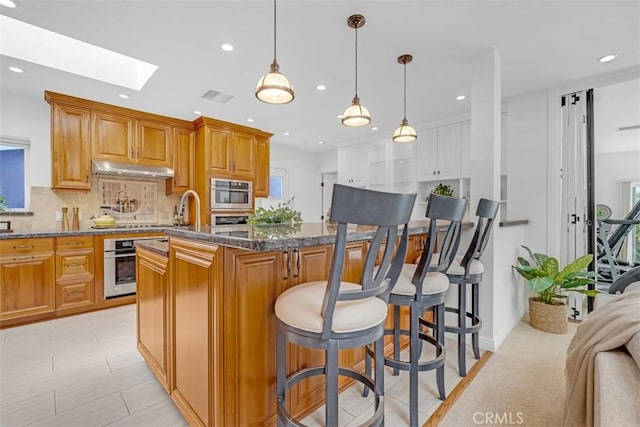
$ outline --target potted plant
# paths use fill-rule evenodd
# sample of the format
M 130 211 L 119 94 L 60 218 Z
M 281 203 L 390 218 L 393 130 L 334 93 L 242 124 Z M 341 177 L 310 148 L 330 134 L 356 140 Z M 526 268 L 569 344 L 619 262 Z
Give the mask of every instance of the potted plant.
M 256 209 L 252 217 L 248 221 L 249 224 L 254 225 L 263 225 L 286 224 L 291 225 L 302 222 L 301 213 L 302 212 L 292 209 L 293 203 L 295 197 L 293 197 L 286 202 L 281 202 L 275 207 L 271 206 L 267 208 L 260 207 Z
M 436 187 L 432 192 L 434 194 L 448 196 L 452 197 L 454 196 L 454 192 L 453 188 L 449 185 L 447 184 L 439 183 Z
M 587 254 L 576 259 L 562 269 L 559 268 L 559 263 L 557 259 L 540 253 L 533 253 L 527 246 L 522 246 L 529 254 L 531 262 L 518 256 L 518 266 L 512 266 L 520 275 L 526 279 L 530 289 L 538 295 L 529 299 L 530 326 L 540 330 L 560 334 L 566 333 L 568 324 L 568 314 L 565 302 L 567 296 L 561 291 L 576 291 L 593 297 L 598 291 L 584 289 L 587 285 L 595 283 L 596 276 L 595 272 L 584 271 L 593 259 L 593 254 Z

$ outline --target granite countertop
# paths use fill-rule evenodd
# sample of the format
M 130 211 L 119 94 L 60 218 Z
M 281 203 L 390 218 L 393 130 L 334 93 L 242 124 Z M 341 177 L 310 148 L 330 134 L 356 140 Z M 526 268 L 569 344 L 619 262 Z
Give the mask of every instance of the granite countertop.
M 135 240 L 134 244 L 136 248 L 140 247 L 168 258 L 169 252 L 169 246 L 167 238 L 160 238 L 156 239 Z
M 113 228 L 95 229 L 91 228 L 76 230 L 69 230 L 65 231 L 59 230 L 38 230 L 22 231 L 4 232 L 0 233 L 0 239 L 31 238 L 60 237 L 73 236 L 96 235 L 126 234 L 151 233 L 164 233 L 165 230 L 171 227 L 154 226 L 152 227 L 128 228 L 117 227 Z
M 334 244 L 336 228 L 325 223 L 303 223 L 295 226 L 281 225 L 267 225 L 257 226 L 243 225 L 218 227 L 202 226 L 198 231 L 193 227 L 174 228 L 165 230 L 165 234 L 170 237 L 176 237 L 199 240 L 221 245 L 257 251 L 266 251 L 283 250 L 301 247 Z M 354 226 L 348 228 L 347 241 L 360 241 L 372 239 L 374 228 L 365 226 Z M 428 231 L 429 221 L 410 221 L 409 234 L 420 234 Z M 465 222 L 463 228 L 470 228 L 474 225 L 470 222 Z M 446 229 L 446 222 L 442 223 L 441 229 Z

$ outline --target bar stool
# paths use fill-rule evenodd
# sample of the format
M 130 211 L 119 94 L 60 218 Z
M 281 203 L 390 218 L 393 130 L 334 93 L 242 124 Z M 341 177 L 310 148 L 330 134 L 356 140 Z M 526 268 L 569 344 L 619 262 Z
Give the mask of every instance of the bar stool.
M 466 376 L 466 334 L 472 334 L 472 346 L 475 359 L 480 359 L 479 342 L 479 334 L 482 324 L 479 314 L 479 284 L 482 280 L 484 270 L 484 266 L 479 260 L 485 248 L 489 238 L 491 229 L 499 208 L 499 202 L 486 199 L 480 199 L 476 212 L 477 223 L 473 237 L 467 250 L 463 256 L 457 255 L 446 272 L 451 284 L 457 285 L 458 291 L 458 307 L 446 307 L 446 311 L 456 313 L 458 319 L 457 326 L 445 325 L 445 331 L 457 334 L 458 338 L 458 347 L 457 345 L 459 375 L 462 377 Z M 467 312 L 466 303 L 466 288 L 470 283 L 472 287 L 471 302 L 471 312 Z M 467 317 L 471 319 L 471 326 L 467 326 Z
M 338 223 L 331 267 L 328 280 L 304 283 L 289 289 L 280 295 L 275 304 L 275 313 L 277 320 L 277 371 L 276 382 L 278 426 L 301 425 L 289 415 L 286 408 L 286 395 L 288 390 L 301 380 L 317 375 L 325 375 L 325 413 L 327 426 L 338 426 L 338 375 L 348 376 L 362 383 L 374 392 L 375 412 L 366 425 L 382 425 L 384 420 L 384 378 L 383 371 L 384 325 L 387 315 L 387 303 L 390 292 L 400 274 L 407 248 L 408 234 L 408 223 L 415 200 L 416 194 L 395 194 L 355 188 L 336 184 L 333 190 L 330 220 Z M 376 227 L 366 255 L 360 284 L 341 282 L 345 257 L 348 223 Z M 365 346 L 375 342 L 376 379 L 351 369 L 337 366 L 339 350 Z M 325 365 L 303 369 L 286 376 L 286 352 L 287 342 L 307 347 L 325 350 Z M 396 244 L 399 226 L 404 225 L 397 251 Z M 375 263 L 379 253 L 383 254 L 379 268 L 375 269 Z
M 440 399 L 445 400 L 444 373 L 445 354 L 444 341 L 444 300 L 449 287 L 449 280 L 444 273 L 449 266 L 458 248 L 460 238 L 461 224 L 467 204 L 466 200 L 446 196 L 430 195 L 425 215 L 429 220 L 428 234 L 423 251 L 418 264 L 404 264 L 399 278 L 389 297 L 389 304 L 393 305 L 394 320 L 392 329 L 385 330 L 385 335 L 393 335 L 393 357 L 385 358 L 384 364 L 393 368 L 393 374 L 398 376 L 399 370 L 409 371 L 410 379 L 410 426 L 418 426 L 418 372 L 436 369 L 436 381 Z M 437 220 L 444 220 L 449 222 L 437 261 L 432 262 L 436 246 Z M 410 336 L 410 353 L 409 362 L 400 359 L 400 335 Z M 436 356 L 431 360 L 420 362 L 423 341 L 435 346 Z M 400 328 L 400 306 L 409 307 L 410 315 L 409 330 Z M 369 347 L 365 360 L 365 374 L 369 374 L 371 367 L 371 351 Z M 433 321 L 427 321 L 421 317 L 428 310 L 433 311 Z M 433 328 L 433 336 L 428 335 L 423 331 L 423 327 Z

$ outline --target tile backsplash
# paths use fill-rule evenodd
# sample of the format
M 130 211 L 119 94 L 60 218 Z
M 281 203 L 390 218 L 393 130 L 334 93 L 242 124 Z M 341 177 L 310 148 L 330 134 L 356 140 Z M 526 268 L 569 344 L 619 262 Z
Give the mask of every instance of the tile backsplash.
M 123 180 L 111 180 L 94 176 L 91 179 L 91 191 L 73 191 L 53 190 L 48 187 L 31 187 L 31 204 L 30 209 L 34 216 L 14 216 L 10 218 L 12 229 L 19 231 L 42 230 L 60 230 L 62 226 L 62 221 L 56 221 L 56 212 L 61 212 L 61 208 L 65 206 L 69 208 L 69 224 L 71 224 L 71 208 L 75 206 L 79 207 L 80 223 L 80 229 L 90 228 L 93 224 L 92 215 L 99 216 L 103 212 L 107 212 L 115 216 L 117 221 L 123 223 L 132 223 L 136 222 L 168 224 L 172 222 L 174 206 L 178 205 L 180 201 L 180 196 L 165 196 L 165 189 L 166 181 L 162 180 L 153 181 Z M 144 210 L 143 214 L 138 217 L 133 210 Z M 102 186 L 109 190 L 108 194 L 103 191 Z M 123 212 L 116 212 L 119 208 Z

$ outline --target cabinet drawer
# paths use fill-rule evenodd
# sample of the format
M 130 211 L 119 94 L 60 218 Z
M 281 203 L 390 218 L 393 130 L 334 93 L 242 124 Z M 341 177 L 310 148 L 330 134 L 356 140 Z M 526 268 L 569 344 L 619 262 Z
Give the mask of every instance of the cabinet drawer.
M 93 249 L 83 249 L 66 252 L 56 252 L 56 279 L 62 281 L 83 279 L 88 280 L 92 278 L 94 269 L 93 264 Z
M 93 240 L 93 236 L 87 235 L 89 236 L 76 236 L 56 237 L 56 251 L 65 250 L 69 250 L 89 248 L 93 248 L 94 244 Z
M 48 252 L 53 250 L 53 238 L 25 238 L 23 239 L 16 239 L 0 240 L 0 257 L 10 257 L 16 255 L 20 255 L 39 252 Z
M 56 306 L 58 310 L 62 310 L 84 305 L 91 305 L 94 301 L 93 288 L 94 290 L 93 281 L 92 279 L 86 282 L 64 285 L 57 284 Z

